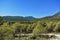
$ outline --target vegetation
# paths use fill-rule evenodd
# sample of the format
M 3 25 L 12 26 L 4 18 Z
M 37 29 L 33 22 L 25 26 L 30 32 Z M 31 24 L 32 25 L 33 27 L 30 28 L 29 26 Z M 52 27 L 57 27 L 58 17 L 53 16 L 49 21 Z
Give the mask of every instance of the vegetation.
M 37 36 L 38 34 L 41 34 L 41 33 L 59 33 L 60 32 L 60 20 L 59 19 L 60 16 L 57 15 L 55 16 L 55 15 L 50 17 L 44 17 L 44 18 L 38 19 L 38 18 L 34 20 L 31 19 L 31 17 L 30 18 L 31 20 L 28 20 L 26 19 L 26 20 L 21 19 L 21 20 L 17 18 L 18 20 L 16 20 L 16 16 L 15 19 L 10 19 L 10 20 L 8 20 L 9 19 L 9 17 L 7 19 L 4 19 L 4 17 L 0 17 L 0 40 L 34 40 L 35 38 L 36 40 L 45 40 L 47 37 L 45 38 L 40 36 Z M 18 36 L 16 34 L 33 34 L 32 39 L 31 36 L 25 36 L 26 37 Z M 12 21 L 12 20 L 16 20 L 16 21 Z M 20 20 L 19 22 L 18 20 Z M 17 39 L 17 37 L 19 38 Z M 58 13 L 60 15 L 60 14 Z M 55 18 L 55 17 L 57 17 Z M 5 17 L 6 18 L 6 17 Z M 25 18 L 24 18 L 25 19 Z M 56 19 L 57 18 L 57 19 Z

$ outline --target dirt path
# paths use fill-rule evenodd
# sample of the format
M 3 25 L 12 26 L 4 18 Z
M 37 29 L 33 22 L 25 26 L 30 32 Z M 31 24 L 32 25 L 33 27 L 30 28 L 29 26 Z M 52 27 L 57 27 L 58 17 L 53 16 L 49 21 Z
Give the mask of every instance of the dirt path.
M 37 34 L 40 35 L 45 35 L 46 36 L 47 35 L 51 37 L 52 35 L 56 37 L 54 39 L 54 37 L 47 39 L 50 40 L 60 40 L 60 34 L 49 33 L 45 34 L 44 33 L 42 34 Z M 17 36 L 21 35 L 22 36 L 32 36 L 34 34 L 18 34 Z
M 60 34 L 53 34 L 57 37 L 55 38 L 51 38 L 47 40 L 60 40 Z

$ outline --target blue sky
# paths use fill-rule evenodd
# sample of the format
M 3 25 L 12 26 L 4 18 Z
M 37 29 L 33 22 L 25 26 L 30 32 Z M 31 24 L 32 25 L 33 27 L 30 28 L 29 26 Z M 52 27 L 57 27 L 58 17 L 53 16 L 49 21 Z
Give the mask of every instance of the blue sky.
M 57 12 L 60 11 L 60 0 L 0 0 L 0 16 L 31 16 L 39 18 L 42 17 L 53 15 Z

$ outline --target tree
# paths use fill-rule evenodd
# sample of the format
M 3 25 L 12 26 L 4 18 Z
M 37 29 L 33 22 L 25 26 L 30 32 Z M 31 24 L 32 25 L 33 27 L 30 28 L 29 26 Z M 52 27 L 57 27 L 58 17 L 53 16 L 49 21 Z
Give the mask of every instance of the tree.
M 3 17 L 0 16 L 0 25 L 4 24 L 3 23 Z
M 50 32 L 54 32 L 54 29 L 56 25 L 55 22 L 50 22 L 48 23 L 46 28 L 47 32 L 52 33 Z
M 28 25 L 27 29 L 27 33 L 32 33 L 33 28 L 32 25 Z
M 0 30 L 0 40 L 5 40 L 5 37 L 7 37 L 7 38 L 13 34 L 14 33 L 14 29 L 11 25 L 10 27 L 7 23 L 3 23 L 5 24 L 1 25 Z
M 34 34 L 37 34 L 45 32 L 44 24 L 43 26 L 42 23 L 39 22 L 41 21 L 38 21 L 36 26 L 33 31 Z
M 56 27 L 54 29 L 55 32 L 60 32 L 60 21 L 56 23 Z
M 25 25 L 23 24 L 21 24 L 17 22 L 17 24 L 16 22 L 13 26 L 15 29 L 15 33 L 23 33 L 24 28 L 25 30 Z

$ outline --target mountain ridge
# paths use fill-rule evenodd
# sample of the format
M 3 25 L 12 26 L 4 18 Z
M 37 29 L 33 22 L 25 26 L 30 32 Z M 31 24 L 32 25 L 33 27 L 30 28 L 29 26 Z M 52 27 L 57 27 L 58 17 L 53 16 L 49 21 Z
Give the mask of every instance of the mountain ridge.
M 55 20 L 59 20 L 60 18 L 60 11 L 55 14 L 51 16 L 47 16 L 42 18 L 36 18 L 32 16 L 25 16 L 27 17 L 19 16 L 3 16 L 3 19 L 7 21 L 30 21 L 34 20 L 32 21 L 36 20 L 40 20 L 49 19 L 53 20 L 51 19 Z

